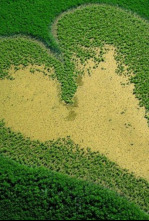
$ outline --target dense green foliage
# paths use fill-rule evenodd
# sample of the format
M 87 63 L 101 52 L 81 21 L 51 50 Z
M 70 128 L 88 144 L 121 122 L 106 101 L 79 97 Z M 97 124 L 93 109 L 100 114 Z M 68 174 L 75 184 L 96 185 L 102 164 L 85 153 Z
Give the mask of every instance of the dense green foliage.
M 20 134 L 15 133 L 10 130 L 5 128 L 3 123 L 1 121 L 0 128 L 0 154 L 8 157 L 22 164 L 28 165 L 32 167 L 39 166 L 43 166 L 51 170 L 86 180 L 95 182 L 111 189 L 120 193 L 128 199 L 134 202 L 140 206 L 140 207 L 148 212 L 149 210 L 149 184 L 145 180 L 141 179 L 137 179 L 134 175 L 130 174 L 126 171 L 121 169 L 115 164 L 108 160 L 107 158 L 100 154 L 89 150 L 86 152 L 77 145 L 76 145 L 69 139 L 61 139 L 57 141 L 51 141 L 43 143 L 36 141 L 31 141 L 28 139 L 24 139 L 24 137 Z
M 0 220 L 11 220 L 149 220 L 149 216 L 143 212 L 136 206 L 113 192 L 91 183 L 81 181 L 40 168 L 36 169 L 26 167 L 13 162 L 1 157 L 0 158 L 0 194 Z
M 55 50 L 56 45 L 51 33 L 49 33 L 49 28 L 56 16 L 70 8 L 75 7 L 82 4 L 89 3 L 105 3 L 119 6 L 126 9 L 130 10 L 146 18 L 149 18 L 149 1 L 147 0 L 89 0 L 70 0 L 72 1 L 66 0 L 17 0 L 19 1 L 11 0 L 0 0 L 0 35 L 6 36 L 19 33 L 30 35 L 35 37 L 46 42 L 48 46 Z

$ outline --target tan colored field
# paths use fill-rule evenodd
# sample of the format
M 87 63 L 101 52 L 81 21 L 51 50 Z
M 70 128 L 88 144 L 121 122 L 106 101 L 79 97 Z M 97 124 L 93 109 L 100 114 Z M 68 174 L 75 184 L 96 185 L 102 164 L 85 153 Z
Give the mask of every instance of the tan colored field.
M 17 71 L 14 75 L 16 80 L 0 80 L 0 119 L 4 118 L 7 126 L 11 127 L 14 131 L 18 131 L 32 139 L 37 139 L 44 141 L 69 136 L 77 143 L 84 147 L 90 147 L 94 151 L 99 151 L 118 164 L 123 168 L 128 169 L 136 174 L 149 180 L 149 128 L 145 117 L 145 109 L 139 107 L 139 103 L 133 94 L 133 85 L 124 86 L 120 83 L 126 83 L 126 78 L 123 76 L 118 76 L 115 72 L 117 66 L 114 57 L 114 50 L 111 49 L 106 55 L 106 62 L 100 64 L 98 68 L 92 70 L 92 74 L 90 77 L 87 73 L 83 78 L 79 80 L 80 85 L 75 96 L 75 106 L 67 106 L 60 102 L 59 95 L 59 85 L 57 81 L 53 81 L 42 75 L 42 73 L 36 72 L 33 74 L 30 73 L 30 67 Z M 93 67 L 94 64 L 91 60 L 87 66 Z

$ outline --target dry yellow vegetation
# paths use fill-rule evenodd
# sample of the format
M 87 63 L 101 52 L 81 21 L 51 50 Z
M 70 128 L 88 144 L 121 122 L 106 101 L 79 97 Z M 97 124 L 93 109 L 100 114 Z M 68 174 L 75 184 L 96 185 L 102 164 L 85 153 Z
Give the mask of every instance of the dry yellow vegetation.
M 24 69 L 18 70 L 15 74 L 13 69 L 10 71 L 15 80 L 11 81 L 6 79 L 0 81 L 0 119 L 5 119 L 6 126 L 10 127 L 15 131 L 21 132 L 25 136 L 42 141 L 56 139 L 62 137 L 70 136 L 75 143 L 79 144 L 84 148 L 89 147 L 94 151 L 99 151 L 105 155 L 111 160 L 117 163 L 123 168 L 125 168 L 139 176 L 143 177 L 149 180 L 149 167 L 148 163 L 149 149 L 149 128 L 145 117 L 145 109 L 139 107 L 139 102 L 133 94 L 134 85 L 126 84 L 129 80 L 124 76 L 119 76 L 115 73 L 117 66 L 114 56 L 114 49 L 111 48 L 105 56 L 105 62 L 100 63 L 100 65 L 94 70 L 94 63 L 91 59 L 85 67 L 86 72 L 84 77 L 78 81 L 80 82 L 74 101 L 74 106 L 66 105 L 60 101 L 60 85 L 56 80 L 52 80 L 38 72 L 30 73 L 31 66 Z M 91 70 L 91 76 L 88 75 L 87 70 L 90 66 Z

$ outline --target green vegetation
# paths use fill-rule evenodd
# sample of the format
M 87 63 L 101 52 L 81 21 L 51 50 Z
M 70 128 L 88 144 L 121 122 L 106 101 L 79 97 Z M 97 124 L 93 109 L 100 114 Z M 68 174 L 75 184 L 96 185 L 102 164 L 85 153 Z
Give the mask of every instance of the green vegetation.
M 20 65 L 27 66 L 30 64 L 42 65 L 43 63 L 47 68 L 55 66 L 56 73 L 60 73 L 62 66 L 59 61 L 55 59 L 46 49 L 41 47 L 36 41 L 32 41 L 27 38 L 19 37 L 16 37 L 12 38 L 4 38 L 0 40 L 0 78 L 2 79 L 5 77 L 9 76 L 9 70 L 12 64 L 13 65 L 17 68 Z
M 145 107 L 148 112 L 149 110 L 149 61 L 148 63 L 149 48 L 148 44 L 149 40 L 149 24 L 148 22 L 121 9 L 109 6 L 101 5 L 100 6 L 96 5 L 90 6 L 92 5 L 73 11 L 73 13 L 70 12 L 63 16 L 58 23 L 58 37 L 60 45 L 68 56 L 68 52 L 69 50 L 71 60 L 71 54 L 75 53 L 81 60 L 83 62 L 91 57 L 95 57 L 92 50 L 89 50 L 90 47 L 102 47 L 107 44 L 112 45 L 117 49 L 116 59 L 119 65 L 118 72 L 122 73 L 124 69 L 123 65 L 127 65 L 128 73 L 134 73 L 134 75 L 131 79 L 131 82 L 135 83 L 135 88 L 134 92 L 140 101 L 140 105 Z M 101 59 L 99 54 L 99 61 Z
M 117 192 L 124 196 L 131 201 L 136 203 L 143 209 L 148 212 L 149 210 L 149 184 L 145 180 L 141 179 L 137 179 L 134 175 L 130 174 L 126 171 L 121 169 L 115 164 L 110 161 L 105 157 L 96 152 L 92 152 L 88 149 L 87 153 L 77 145 L 76 145 L 69 139 L 60 139 L 57 141 L 51 141 L 43 143 L 36 141 L 30 141 L 30 139 L 26 139 L 20 134 L 14 133 L 9 129 L 5 127 L 3 122 L 1 122 L 0 127 L 0 154 L 8 157 L 22 164 L 28 165 L 32 167 L 40 166 L 45 167 L 51 170 L 72 176 L 78 178 L 86 180 L 100 184 Z
M 131 80 L 136 86 L 134 92 L 139 100 L 141 106 L 145 106 L 147 111 L 149 111 L 149 94 L 148 90 L 149 82 L 149 77 L 148 73 L 149 67 L 148 59 L 149 49 L 148 45 L 149 37 L 149 26 L 148 22 L 130 13 L 115 7 L 99 5 L 94 6 L 90 6 L 80 10 L 77 10 L 72 13 L 68 13 L 58 24 L 59 49 L 63 52 L 63 56 L 60 56 L 63 62 L 62 63 L 53 57 L 52 56 L 48 57 L 45 50 L 41 49 L 38 44 L 35 47 L 35 43 L 19 39 L 11 39 L 1 40 L 0 47 L 0 53 L 1 75 L 6 76 L 7 74 L 6 69 L 10 68 L 10 64 L 18 65 L 22 62 L 25 66 L 29 63 L 42 63 L 48 65 L 52 65 L 57 68 L 56 71 L 56 75 L 62 86 L 62 99 L 67 103 L 71 103 L 74 95 L 77 89 L 76 78 L 78 73 L 72 60 L 72 54 L 75 53 L 81 58 L 82 62 L 91 57 L 95 57 L 94 51 L 89 52 L 79 46 L 87 47 L 91 46 L 102 47 L 106 44 L 113 44 L 117 49 L 118 54 L 117 59 L 119 66 L 119 71 L 123 73 L 123 64 L 128 65 L 128 71 L 132 72 L 136 75 Z M 25 29 L 20 20 L 21 29 L 17 28 L 19 32 L 25 33 Z M 100 62 L 102 59 L 102 51 L 97 61 Z M 15 9 L 17 9 L 17 2 L 12 4 L 11 10 L 15 4 Z M 45 32 L 41 31 L 42 34 L 49 33 L 47 29 Z M 27 19 L 31 19 L 30 16 L 24 15 Z M 7 6 L 2 6 L 2 11 L 6 11 L 3 9 Z M 44 5 L 41 1 L 39 5 Z M 42 14 L 42 6 L 41 6 L 40 10 Z M 2 19 L 6 18 L 3 14 Z M 43 54 L 43 60 L 40 54 Z M 32 7 L 27 11 L 31 11 Z M 36 12 L 33 17 L 38 14 Z M 22 15 L 21 19 L 25 19 Z M 42 18 L 38 23 L 42 22 Z M 43 29 L 46 26 L 42 25 Z M 30 3 L 26 5 L 29 7 Z M 37 9 L 35 5 L 34 10 Z M 15 19 L 19 18 L 14 16 Z M 46 17 L 44 21 L 47 21 Z M 71 28 L 73 23 L 73 29 Z M 38 27 L 36 30 L 40 30 Z M 46 38 L 42 38 L 46 41 Z M 28 50 L 29 46 L 31 50 Z M 5 56 L 7 59 L 7 63 L 5 58 Z M 8 17 L 6 20 L 9 21 Z M 54 45 L 50 47 L 55 47 Z M 46 16 L 48 16 L 45 12 Z M 11 26 L 15 29 L 15 27 Z
M 57 173 L 51 172 L 42 168 L 28 168 L 7 159 L 0 157 L 0 184 L 1 182 L 0 191 L 0 220 L 11 220 L 149 220 L 149 216 L 142 211 L 136 206 L 113 192 L 91 183 L 80 181 Z
M 75 68 L 75 63 L 72 58 L 74 52 L 83 64 L 90 58 L 94 58 L 97 64 L 104 59 L 104 45 L 108 44 L 114 46 L 117 50 L 116 58 L 119 65 L 118 73 L 123 73 L 124 65 L 128 65 L 128 73 L 135 73 L 131 78 L 131 82 L 135 83 L 135 88 L 134 92 L 140 101 L 140 105 L 145 107 L 147 113 L 149 109 L 149 64 L 148 60 L 149 50 L 149 25 L 148 21 L 149 17 L 149 1 L 141 0 L 74 0 L 70 1 L 62 0 L 0 0 L 0 22 L 1 26 L 0 31 L 0 47 L 0 79 L 8 78 L 13 80 L 9 73 L 9 69 L 13 65 L 17 71 L 20 65 L 26 66 L 30 64 L 35 65 L 44 65 L 46 73 L 50 72 L 50 68 L 54 67 L 55 73 L 50 77 L 57 78 L 61 85 L 61 99 L 70 104 L 77 89 L 76 77 L 80 74 Z M 128 203 L 126 199 L 134 203 L 146 212 L 149 212 L 149 183 L 142 179 L 136 178 L 133 174 L 129 174 L 128 171 L 120 169 L 117 165 L 111 162 L 105 157 L 97 153 L 93 153 L 88 149 L 86 152 L 68 138 L 43 143 L 25 138 L 20 134 L 12 132 L 11 129 L 5 127 L 4 123 L 0 121 L 0 169 L 0 218 L 5 220 L 14 219 L 105 219 L 128 219 L 141 220 L 149 218 L 133 204 Z M 104 3 L 120 7 L 132 11 L 128 12 L 116 7 L 105 5 L 94 5 L 70 12 L 64 16 L 59 20 L 57 33 L 59 42 L 55 40 L 50 30 L 56 16 L 68 9 L 73 8 L 84 3 Z M 95 51 L 90 47 L 100 47 L 101 51 L 98 57 L 96 57 Z M 42 41 L 51 49 L 51 51 L 36 40 L 31 39 L 30 36 Z M 126 198 L 125 200 L 111 191 L 115 191 Z M 101 185 L 112 190 L 103 189 L 98 185 Z M 8 157 L 18 162 L 16 163 L 4 157 Z M 145 19 L 139 17 L 131 12 L 137 13 Z M 17 34 L 22 34 L 29 37 L 17 36 Z M 82 179 L 86 181 L 76 180 L 76 178 Z M 66 175 L 61 175 L 55 172 L 62 173 Z M 35 72 L 31 67 L 31 73 Z M 33 168 L 27 168 L 24 164 Z M 55 171 L 50 173 L 49 169 Z M 74 178 L 67 177 L 66 174 Z M 43 167 L 46 169 L 40 168 L 35 167 Z
M 11 36 L 14 34 L 20 34 L 20 33 L 35 37 L 39 39 L 44 41 L 48 46 L 55 50 L 56 44 L 51 33 L 49 33 L 49 28 L 56 17 L 61 13 L 69 9 L 77 6 L 82 4 L 91 3 L 104 3 L 119 6 L 125 9 L 131 10 L 139 15 L 148 19 L 149 17 L 149 2 L 146 0 L 106 0 L 70 0 L 72 1 L 64 0 L 22 0 L 18 1 L 12 0 L 0 0 L 0 23 L 1 27 L 0 31 L 0 35 L 7 36 Z
M 66 102 L 71 102 L 73 96 L 76 91 L 76 83 L 75 83 L 73 74 L 74 72 L 74 66 L 70 65 L 67 65 L 67 63 L 63 63 L 59 61 L 59 59 L 54 56 L 51 52 L 42 45 L 36 41 L 25 37 L 19 37 L 21 36 L 17 37 L 9 38 L 4 38 L 0 39 L 0 79 L 4 79 L 6 77 L 11 79 L 11 76 L 9 76 L 9 70 L 12 65 L 14 65 L 16 70 L 17 70 L 20 65 L 27 66 L 30 64 L 35 65 L 39 65 L 37 66 L 44 65 L 45 67 L 45 72 L 48 72 L 49 68 L 53 68 L 54 66 L 55 71 L 55 75 L 53 75 L 53 77 L 57 77 L 58 80 L 61 84 L 62 93 L 61 94 L 62 99 Z

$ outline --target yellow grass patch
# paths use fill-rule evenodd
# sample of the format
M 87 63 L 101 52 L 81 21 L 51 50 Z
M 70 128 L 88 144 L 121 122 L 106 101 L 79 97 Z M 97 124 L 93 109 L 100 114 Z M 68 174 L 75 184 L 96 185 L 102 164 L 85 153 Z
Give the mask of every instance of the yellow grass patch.
M 14 131 L 18 131 L 28 137 L 42 141 L 56 139 L 62 137 L 70 136 L 75 143 L 79 144 L 84 148 L 89 147 L 94 151 L 99 151 L 118 164 L 123 168 L 128 169 L 136 174 L 149 180 L 149 165 L 148 161 L 149 151 L 149 128 L 145 117 L 145 109 L 139 107 L 139 103 L 133 94 L 133 84 L 125 86 L 121 83 L 126 83 L 127 79 L 123 76 L 118 76 L 115 72 L 117 65 L 114 56 L 114 50 L 111 49 L 105 56 L 107 60 L 100 64 L 98 68 L 93 69 L 94 63 L 90 60 L 86 68 L 91 67 L 91 76 L 86 73 L 84 77 L 79 79 L 80 85 L 75 96 L 75 102 L 73 106 L 66 105 L 61 102 L 59 96 L 59 83 L 55 80 L 51 80 L 37 71 L 33 74 L 30 73 L 30 67 L 18 71 L 14 74 L 12 69 L 12 74 L 16 79 L 12 81 L 6 79 L 0 81 L 0 119 L 5 119 L 6 126 L 11 127 Z

